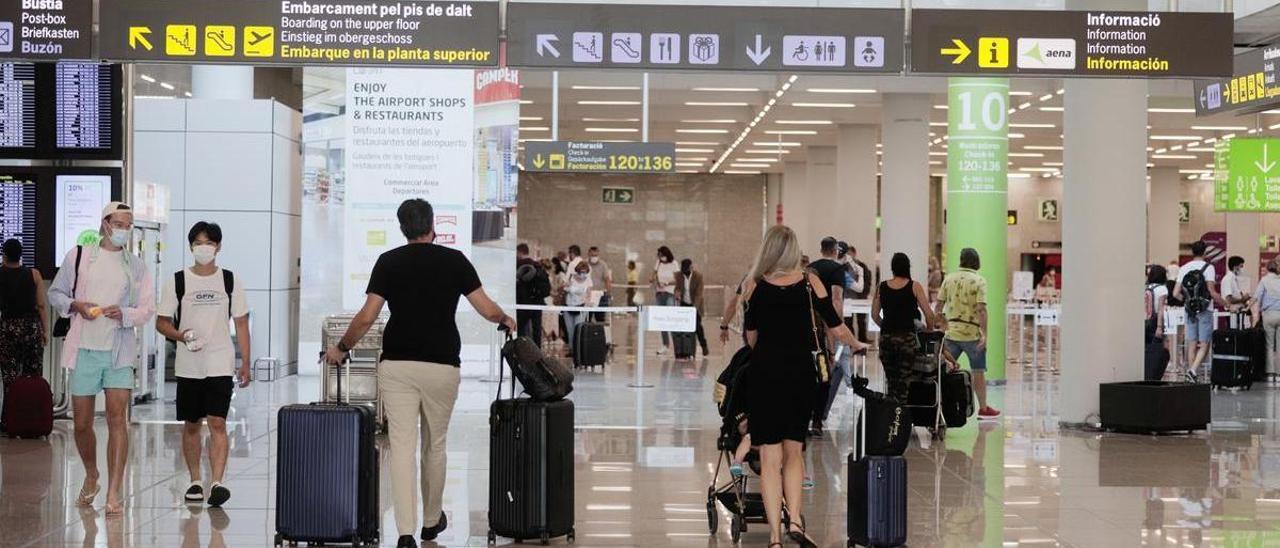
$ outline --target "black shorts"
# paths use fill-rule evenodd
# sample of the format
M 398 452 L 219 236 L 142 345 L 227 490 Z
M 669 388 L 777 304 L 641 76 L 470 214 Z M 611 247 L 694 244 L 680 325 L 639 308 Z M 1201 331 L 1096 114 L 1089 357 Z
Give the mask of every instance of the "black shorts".
M 190 423 L 197 423 L 208 416 L 226 418 L 228 414 L 235 380 L 230 376 L 221 376 L 197 379 L 178 377 L 176 404 L 178 420 Z

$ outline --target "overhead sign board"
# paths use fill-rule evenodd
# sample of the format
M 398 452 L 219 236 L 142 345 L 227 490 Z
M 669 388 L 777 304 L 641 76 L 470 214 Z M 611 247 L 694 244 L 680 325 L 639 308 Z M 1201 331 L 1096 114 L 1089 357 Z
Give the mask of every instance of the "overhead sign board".
M 1217 143 L 1215 157 L 1215 212 L 1280 212 L 1280 139 L 1262 138 L 1236 138 Z
M 719 7 L 680 5 L 677 14 L 673 6 L 604 4 L 509 3 L 507 56 L 512 66 L 707 70 L 901 73 L 903 66 L 903 47 L 904 10 L 896 9 Z
M 36 60 L 59 59 L 88 59 L 92 58 L 93 32 L 93 2 L 89 0 L 6 0 L 0 3 L 0 59 L 21 59 Z
M 1226 78 L 1207 80 L 1195 80 L 1194 92 L 1196 115 L 1201 116 L 1231 111 L 1255 111 L 1270 108 L 1280 103 L 1280 84 L 1277 80 L 1277 65 L 1280 61 L 1280 44 L 1274 44 L 1239 54 L 1234 57 L 1233 74 Z
M 524 166 L 525 171 L 542 172 L 627 173 L 673 173 L 675 166 L 675 143 L 659 143 L 627 142 L 619 143 L 592 141 L 566 141 L 540 142 L 530 141 L 526 143 Z
M 1085 77 L 1214 78 L 1230 76 L 1233 41 L 1233 16 L 1229 13 L 1201 13 L 990 10 L 954 10 L 912 9 L 911 73 Z
M 497 66 L 498 60 L 499 11 L 497 2 L 447 2 L 404 0 L 393 2 L 347 0 L 101 0 L 99 50 L 103 58 L 127 61 L 168 61 L 186 63 L 223 63 L 323 65 Z

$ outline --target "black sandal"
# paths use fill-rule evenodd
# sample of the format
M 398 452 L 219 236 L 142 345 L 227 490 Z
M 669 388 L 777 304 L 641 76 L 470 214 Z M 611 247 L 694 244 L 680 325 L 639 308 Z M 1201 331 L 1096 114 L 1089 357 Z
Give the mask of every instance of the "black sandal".
M 790 522 L 790 526 L 794 527 L 798 527 L 798 531 L 792 530 L 788 528 L 787 536 L 793 541 L 805 548 L 818 548 L 817 544 L 807 536 L 804 517 L 800 515 L 800 519 L 798 523 L 794 520 Z

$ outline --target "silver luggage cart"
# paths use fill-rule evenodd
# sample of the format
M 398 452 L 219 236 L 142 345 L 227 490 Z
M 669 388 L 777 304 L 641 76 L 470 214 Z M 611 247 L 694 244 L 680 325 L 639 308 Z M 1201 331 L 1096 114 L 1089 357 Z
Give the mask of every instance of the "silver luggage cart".
M 920 347 L 920 354 L 912 367 L 912 377 L 908 384 L 909 396 L 904 406 L 911 415 L 913 425 L 927 428 L 933 439 L 944 440 L 946 433 L 946 424 L 942 409 L 942 376 L 946 370 L 944 360 L 943 347 L 944 333 L 940 332 L 927 331 L 919 333 Z
M 368 405 L 374 408 L 380 429 L 386 431 L 386 419 L 383 406 L 379 396 L 376 365 L 381 351 L 383 337 L 387 316 L 383 315 L 378 318 L 363 338 L 353 345 L 350 354 L 350 361 L 345 367 L 349 370 L 344 379 L 345 390 L 344 400 L 352 404 Z M 340 314 L 326 317 L 323 321 L 321 342 L 324 349 L 333 347 L 346 331 L 355 314 Z M 339 401 L 337 376 L 340 370 L 322 361 L 322 381 L 321 400 L 327 402 L 335 402 Z

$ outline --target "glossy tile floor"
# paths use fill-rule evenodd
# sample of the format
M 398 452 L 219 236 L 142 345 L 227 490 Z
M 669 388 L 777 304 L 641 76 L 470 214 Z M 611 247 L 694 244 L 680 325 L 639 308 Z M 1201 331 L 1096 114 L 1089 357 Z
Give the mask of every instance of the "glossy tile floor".
M 1277 391 L 1258 386 L 1251 392 L 1215 394 L 1213 432 L 1192 436 L 1146 437 L 1059 431 L 1054 413 L 1058 385 L 1053 372 L 1015 366 L 1008 386 L 993 389 L 993 403 L 1007 412 L 1003 421 L 951 430 L 946 441 L 925 445 L 915 440 L 909 452 L 910 546 L 1280 546 L 1280 431 L 1277 427 Z M 236 394 L 228 484 L 235 494 L 224 510 L 186 508 L 180 501 L 188 480 L 180 457 L 180 432 L 170 404 L 141 405 L 135 408 L 126 517 L 106 520 L 98 511 L 77 509 L 71 501 L 83 478 L 67 422 L 60 422 L 50 441 L 0 440 L 0 546 L 268 546 L 273 536 L 275 410 L 283 404 L 311 400 L 318 391 L 318 379 L 292 377 L 255 385 Z M 576 468 L 577 546 L 731 546 L 725 510 L 717 508 L 718 534 L 709 536 L 705 495 L 715 469 L 718 418 L 710 399 L 712 385 L 725 360 L 716 354 L 711 359 L 680 363 L 651 356 L 645 377 L 654 388 L 629 389 L 633 371 L 627 360 L 596 373 L 580 372 L 573 397 L 577 407 Z M 449 474 L 445 497 L 450 527 L 439 539 L 440 546 L 485 545 L 488 463 L 487 409 L 497 385 L 466 379 L 450 433 Z M 816 484 L 803 501 L 811 532 L 825 548 L 845 545 L 846 456 L 850 449 L 854 400 L 845 392 L 838 400 L 830 423 L 835 431 L 810 445 L 808 459 Z M 396 533 L 390 503 L 389 474 L 382 474 L 383 545 L 394 545 Z M 748 547 L 768 544 L 764 525 L 752 525 L 741 542 Z

